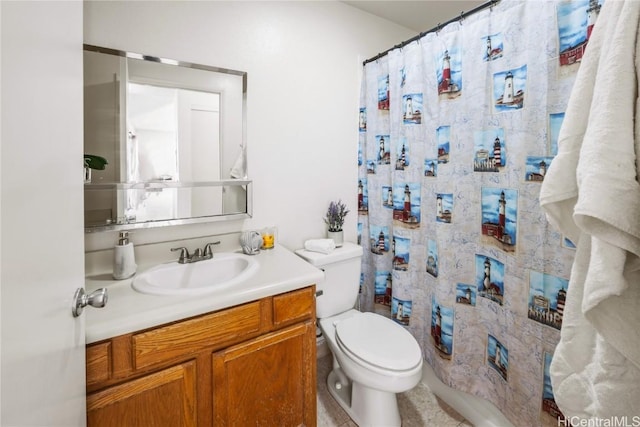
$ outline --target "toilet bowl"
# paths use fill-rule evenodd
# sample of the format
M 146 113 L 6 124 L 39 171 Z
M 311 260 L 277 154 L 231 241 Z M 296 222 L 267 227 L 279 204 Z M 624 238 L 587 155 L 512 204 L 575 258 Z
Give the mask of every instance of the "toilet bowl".
M 416 386 L 422 378 L 422 352 L 415 338 L 402 326 L 389 318 L 373 313 L 356 311 L 354 307 L 359 293 L 362 247 L 346 241 L 343 246 L 327 254 L 312 252 L 303 249 L 296 251 L 298 255 L 324 271 L 325 280 L 317 284 L 316 313 L 319 325 L 333 358 L 333 368 L 327 379 L 328 390 L 333 397 L 358 426 L 401 427 L 401 418 L 398 408 L 396 393 L 407 391 Z
M 329 318 L 320 319 L 319 323 L 334 358 L 333 369 L 327 379 L 328 390 L 358 426 L 401 426 L 401 419 L 398 408 L 396 394 L 412 389 L 420 382 L 422 374 L 422 353 L 416 340 L 401 326 L 389 319 L 375 313 L 362 313 L 354 309 Z

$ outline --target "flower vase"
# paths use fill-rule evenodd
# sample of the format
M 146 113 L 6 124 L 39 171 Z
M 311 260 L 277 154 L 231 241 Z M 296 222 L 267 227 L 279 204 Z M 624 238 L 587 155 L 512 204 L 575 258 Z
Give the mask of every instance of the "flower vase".
M 341 247 L 343 244 L 343 230 L 338 230 L 340 231 L 327 231 L 327 236 L 328 238 L 333 240 L 334 242 L 336 247 Z

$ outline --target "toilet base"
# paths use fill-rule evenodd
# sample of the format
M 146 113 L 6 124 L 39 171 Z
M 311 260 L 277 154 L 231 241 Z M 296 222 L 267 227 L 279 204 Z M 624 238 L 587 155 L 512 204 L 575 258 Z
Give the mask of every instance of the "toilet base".
M 332 396 L 359 427 L 400 427 L 401 423 L 396 394 L 364 387 L 360 384 L 348 380 L 340 368 L 336 367 L 329 375 L 327 379 L 328 390 Z

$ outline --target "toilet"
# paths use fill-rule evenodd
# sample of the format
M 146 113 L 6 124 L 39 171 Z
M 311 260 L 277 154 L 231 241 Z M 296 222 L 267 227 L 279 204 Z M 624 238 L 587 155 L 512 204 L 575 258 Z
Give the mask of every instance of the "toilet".
M 354 307 L 359 293 L 362 247 L 346 241 L 342 246 L 327 254 L 297 249 L 296 254 L 326 273 L 324 280 L 316 285 L 316 313 L 319 326 L 333 356 L 333 368 L 327 379 L 327 385 L 331 394 L 359 427 L 371 426 L 390 427 L 401 426 L 396 394 L 412 389 L 421 381 L 423 357 L 420 347 L 414 337 L 402 326 L 389 318 L 373 313 L 357 311 Z

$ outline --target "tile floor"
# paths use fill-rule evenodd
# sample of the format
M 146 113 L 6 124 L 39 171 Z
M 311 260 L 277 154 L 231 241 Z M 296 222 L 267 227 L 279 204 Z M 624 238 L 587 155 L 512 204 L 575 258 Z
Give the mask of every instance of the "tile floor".
M 413 389 L 398 395 L 398 401 L 403 427 L 472 427 L 470 423 L 444 402 L 435 396 L 424 384 L 421 383 Z M 326 379 L 331 369 L 332 357 L 330 353 L 317 360 L 317 376 L 318 380 L 317 391 L 317 399 L 318 427 L 358 427 L 342 409 L 329 393 L 326 383 Z

